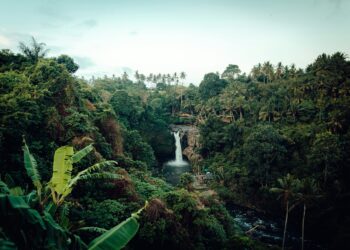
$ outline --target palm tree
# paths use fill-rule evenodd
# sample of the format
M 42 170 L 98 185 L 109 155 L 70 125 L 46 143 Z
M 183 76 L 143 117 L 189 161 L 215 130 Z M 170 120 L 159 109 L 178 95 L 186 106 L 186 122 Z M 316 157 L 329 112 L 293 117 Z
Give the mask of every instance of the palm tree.
M 262 67 L 262 72 L 265 78 L 265 83 L 271 82 L 274 78 L 274 72 L 273 65 L 268 61 L 264 63 Z
M 279 63 L 277 64 L 275 74 L 277 79 L 281 79 L 283 74 L 283 66 L 281 62 L 277 62 Z
M 181 89 L 180 104 L 180 110 L 182 109 L 183 95 L 183 87 L 184 81 L 186 77 L 186 73 L 185 72 L 181 72 L 180 75 L 180 79 L 182 80 L 181 83 Z
M 254 66 L 252 70 L 251 71 L 251 75 L 253 79 L 258 80 L 259 80 L 259 79 L 262 74 L 262 67 L 260 63 L 258 65 Z
M 305 230 L 304 230 L 307 206 L 315 199 L 320 196 L 316 194 L 319 190 L 319 189 L 315 180 L 314 179 L 306 178 L 301 181 L 299 196 L 299 200 L 303 203 L 303 207 L 302 226 L 302 245 L 301 249 L 304 250 L 304 236 Z
M 176 71 L 173 75 L 173 81 L 174 81 L 177 86 L 179 81 L 179 77 Z
M 157 78 L 157 83 L 161 82 L 162 80 L 162 76 L 159 72 L 156 78 Z
M 22 42 L 19 43 L 19 48 L 24 55 L 33 63 L 37 63 L 39 59 L 45 57 L 48 51 L 49 50 L 45 49 L 46 44 L 37 42 L 34 37 L 32 37 L 32 41 L 30 45 L 27 45 Z
M 172 80 L 170 74 L 167 74 L 166 76 L 166 80 L 169 86 L 170 85 L 171 85 Z
M 140 79 L 140 75 L 138 71 L 137 69 L 134 76 L 138 83 L 139 83 Z
M 277 180 L 278 182 L 278 186 L 280 187 L 271 188 L 270 191 L 274 193 L 279 193 L 278 199 L 282 198 L 283 205 L 285 206 L 285 219 L 283 235 L 282 250 L 284 250 L 285 246 L 285 241 L 287 228 L 288 220 L 289 213 L 294 206 L 290 209 L 290 204 L 291 198 L 292 198 L 296 195 L 296 191 L 300 185 L 300 183 L 299 179 L 294 178 L 294 176 L 287 174 L 286 176 Z

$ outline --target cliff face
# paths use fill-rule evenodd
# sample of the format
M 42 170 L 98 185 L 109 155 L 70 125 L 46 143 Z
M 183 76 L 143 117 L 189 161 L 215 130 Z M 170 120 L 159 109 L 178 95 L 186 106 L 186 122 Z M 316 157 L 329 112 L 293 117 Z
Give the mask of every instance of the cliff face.
M 200 160 L 201 162 L 202 158 L 203 157 L 199 154 L 195 152 L 199 149 L 200 145 L 199 144 L 199 131 L 197 127 L 196 126 L 186 125 L 171 125 L 171 130 L 174 131 L 180 131 L 180 136 L 182 144 L 182 151 L 183 155 L 185 155 L 190 162 L 192 166 L 197 165 Z

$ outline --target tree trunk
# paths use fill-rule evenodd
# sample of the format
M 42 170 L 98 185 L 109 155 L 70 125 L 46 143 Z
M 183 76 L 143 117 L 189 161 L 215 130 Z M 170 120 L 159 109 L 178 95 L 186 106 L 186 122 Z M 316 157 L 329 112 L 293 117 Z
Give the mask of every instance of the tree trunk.
M 182 110 L 183 95 L 183 94 L 183 83 L 181 84 L 182 86 L 180 94 L 180 110 Z
M 302 222 L 302 243 L 301 250 L 304 250 L 304 227 L 305 223 L 306 209 L 306 204 L 304 203 L 303 215 Z
M 282 246 L 282 250 L 284 250 L 285 246 L 285 242 L 287 227 L 288 220 L 289 210 L 289 201 L 287 201 L 286 206 L 285 222 L 284 226 L 283 239 Z

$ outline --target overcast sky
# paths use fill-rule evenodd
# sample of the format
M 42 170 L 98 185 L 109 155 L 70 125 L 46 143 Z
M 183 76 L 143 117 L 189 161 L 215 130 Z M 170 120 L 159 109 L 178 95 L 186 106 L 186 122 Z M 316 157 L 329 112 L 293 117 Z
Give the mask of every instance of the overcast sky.
M 350 56 L 350 0 L 222 0 L 142 0 L 58 0 L 33 0 L 29 1 L 19 0 L 0 0 L 0 49 L 9 48 L 17 51 L 18 41 L 29 41 L 32 35 L 40 42 L 45 42 L 50 50 L 49 56 L 67 54 L 73 57 L 81 67 L 76 74 L 85 76 L 118 75 L 124 71 L 131 72 L 138 70 L 142 73 L 167 73 L 185 71 L 188 76 L 188 82 L 199 83 L 206 72 L 222 72 L 228 64 L 237 64 L 244 71 L 248 73 L 255 64 L 269 60 L 274 64 L 280 61 L 284 64 L 294 63 L 299 67 L 304 67 L 315 59 L 319 54 L 340 51 Z

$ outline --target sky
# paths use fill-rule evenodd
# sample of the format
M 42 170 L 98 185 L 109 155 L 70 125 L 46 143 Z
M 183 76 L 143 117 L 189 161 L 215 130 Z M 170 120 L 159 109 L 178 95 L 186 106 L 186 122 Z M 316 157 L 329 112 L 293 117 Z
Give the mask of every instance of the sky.
M 252 67 L 260 62 L 269 61 L 274 64 L 281 62 L 286 65 L 294 63 L 303 69 L 322 53 L 330 54 L 339 51 L 350 56 L 350 1 L 346 0 L 196 0 L 95 0 L 0 0 L 0 49 L 10 49 L 17 52 L 19 41 L 29 42 L 32 35 L 38 42 L 45 42 L 49 51 L 48 56 L 69 55 L 81 66 L 76 75 L 87 77 L 109 75 L 120 75 L 125 71 L 132 76 L 136 70 L 143 74 L 158 73 L 186 72 L 187 76 L 186 82 L 198 85 L 207 72 L 223 72 L 228 64 L 237 64 L 243 72 L 249 73 Z

